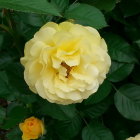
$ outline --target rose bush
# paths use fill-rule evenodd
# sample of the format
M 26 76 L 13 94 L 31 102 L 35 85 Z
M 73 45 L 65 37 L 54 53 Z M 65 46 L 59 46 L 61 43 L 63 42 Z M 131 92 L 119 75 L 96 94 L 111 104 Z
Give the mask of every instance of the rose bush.
M 42 140 L 118 140 L 135 139 L 140 132 L 140 54 L 140 0 L 46 0 L 0 0 L 0 140 L 20 140 L 24 139 L 29 140 L 33 139 Z M 44 133 L 44 125 L 47 133 Z
M 26 43 L 25 48 L 25 56 L 21 58 L 21 62 L 25 68 L 24 77 L 26 82 L 29 86 L 32 91 L 39 94 L 43 98 L 49 100 L 50 102 L 62 104 L 68 104 L 72 103 L 81 102 L 92 94 L 96 92 L 99 86 L 103 81 L 105 79 L 109 69 L 111 62 L 110 58 L 107 52 L 107 46 L 103 38 L 101 38 L 97 30 L 91 27 L 79 25 L 80 24 L 75 24 L 68 22 L 63 22 L 59 24 L 53 23 L 54 22 L 49 22 L 42 27 L 34 36 L 31 40 Z

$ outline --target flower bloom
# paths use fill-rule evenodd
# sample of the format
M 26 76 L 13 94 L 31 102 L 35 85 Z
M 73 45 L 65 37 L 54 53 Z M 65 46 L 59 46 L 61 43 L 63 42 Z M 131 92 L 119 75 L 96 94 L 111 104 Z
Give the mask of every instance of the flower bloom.
M 140 134 L 139 134 L 134 137 L 127 138 L 126 140 L 140 140 Z
M 29 87 L 34 93 L 38 93 L 42 98 L 46 99 L 51 102 L 55 103 L 64 104 L 68 104 L 80 102 L 84 99 L 88 98 L 92 94 L 96 92 L 99 86 L 103 81 L 105 79 L 109 69 L 111 62 L 110 58 L 107 52 L 107 46 L 103 38 L 101 38 L 97 30 L 91 27 L 79 25 L 80 24 L 75 24 L 68 22 L 63 22 L 59 24 L 53 22 L 49 22 L 43 26 L 34 36 L 31 40 L 26 43 L 24 52 L 25 56 L 21 58 L 21 62 L 25 69 L 24 74 L 25 80 Z
M 42 136 L 45 132 L 44 124 L 43 121 L 38 119 L 34 117 L 29 117 L 31 118 L 27 118 L 24 122 L 19 124 L 19 126 L 22 132 L 23 132 L 22 139 L 23 140 L 25 140 L 38 139 L 41 134 Z

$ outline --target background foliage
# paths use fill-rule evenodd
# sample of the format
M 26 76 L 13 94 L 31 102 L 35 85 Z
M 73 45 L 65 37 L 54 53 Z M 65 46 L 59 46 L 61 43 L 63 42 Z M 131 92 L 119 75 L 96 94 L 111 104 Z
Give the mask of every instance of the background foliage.
M 21 133 L 19 129 L 18 124 L 28 117 L 35 116 L 45 121 L 45 125 L 47 129 L 47 133 L 38 140 L 123 140 L 140 132 L 140 64 L 139 62 L 140 58 L 139 52 L 140 52 L 140 0 L 75 0 L 14 0 L 0 0 L 0 140 L 21 140 Z M 107 78 L 96 93 L 80 104 L 74 104 L 66 106 L 49 103 L 30 91 L 24 80 L 23 71 L 24 70 L 19 61 L 20 57 L 23 56 L 23 51 L 25 42 L 32 38 L 35 32 L 44 24 L 49 21 L 53 21 L 58 23 L 67 20 L 68 20 L 73 22 L 91 26 L 99 30 L 100 34 L 106 41 L 108 45 L 108 49 L 112 60 L 112 65 Z

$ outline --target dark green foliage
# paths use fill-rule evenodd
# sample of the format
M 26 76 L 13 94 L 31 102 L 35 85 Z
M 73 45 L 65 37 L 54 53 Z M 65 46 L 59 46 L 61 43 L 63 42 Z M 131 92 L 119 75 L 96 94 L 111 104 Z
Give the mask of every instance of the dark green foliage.
M 74 4 L 70 5 L 70 6 L 66 11 L 64 16 L 68 19 L 74 19 L 77 23 L 85 25 L 91 26 L 98 29 L 102 28 L 106 26 L 107 26 L 104 16 L 99 9 L 98 9 L 93 6 L 89 6 L 91 5 L 76 3 L 78 4 Z
M 85 140 L 94 140 L 92 139 L 97 140 L 114 140 L 114 138 L 112 134 L 108 128 L 107 128 L 102 124 L 100 123 L 102 122 L 95 121 L 91 122 L 88 126 L 84 127 L 84 128 L 82 132 L 82 139 Z
M 140 132 L 140 15 L 140 0 L 59 0 L 0 0 L 0 79 L 0 140 L 21 140 L 22 134 L 18 126 L 20 122 L 29 117 L 34 116 L 44 120 L 47 133 L 37 140 L 126 140 L 127 137 L 134 136 Z M 31 39 L 36 31 L 43 25 L 48 22 L 51 21 L 59 23 L 66 20 L 68 20 L 98 29 L 101 35 L 107 43 L 108 51 L 112 61 L 111 67 L 106 79 L 99 88 L 97 92 L 81 103 L 64 106 L 48 102 L 30 91 L 24 80 L 24 70 L 20 63 L 20 58 L 23 54 L 25 42 Z
M 133 84 L 127 84 L 123 86 L 116 92 L 114 99 L 115 100 L 115 104 L 119 112 L 127 118 L 133 120 L 137 120 L 138 122 L 140 115 L 140 95 L 139 97 L 140 91 L 140 86 Z

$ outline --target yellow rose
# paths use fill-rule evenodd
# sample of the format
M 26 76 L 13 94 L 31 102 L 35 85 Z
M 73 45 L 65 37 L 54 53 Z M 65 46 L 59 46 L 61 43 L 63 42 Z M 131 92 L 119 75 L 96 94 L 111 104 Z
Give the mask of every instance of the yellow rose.
M 92 94 L 96 92 L 99 86 L 103 81 L 105 79 L 109 69 L 111 62 L 110 58 L 107 52 L 107 46 L 103 38 L 101 38 L 97 30 L 91 27 L 79 25 L 80 24 L 75 24 L 68 22 L 63 22 L 59 24 L 53 23 L 54 22 L 49 22 L 40 29 L 34 36 L 31 40 L 26 43 L 24 52 L 25 56 L 21 58 L 21 62 L 25 69 L 24 75 L 26 83 L 28 84 L 30 89 L 34 92 L 39 94 L 43 98 L 53 103 L 65 104 L 69 104 L 73 103 L 82 102 L 82 100 L 88 98 Z
M 23 140 L 25 140 L 38 139 L 41 134 L 42 136 L 45 132 L 44 124 L 43 121 L 38 119 L 34 117 L 29 117 L 31 118 L 26 119 L 24 122 L 19 124 L 19 126 L 22 132 L 23 132 L 22 139 Z
M 131 137 L 125 140 L 140 140 L 140 134 L 136 135 L 135 137 Z

